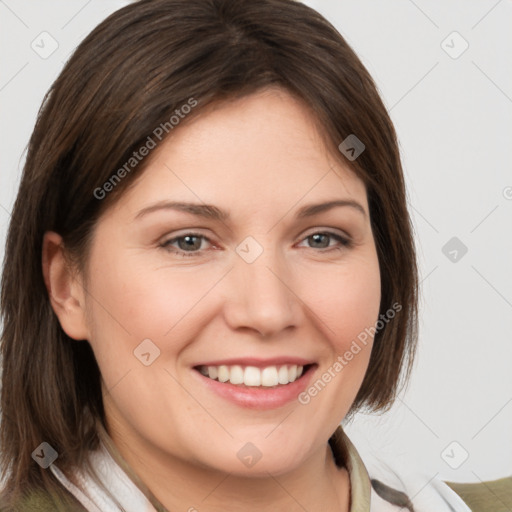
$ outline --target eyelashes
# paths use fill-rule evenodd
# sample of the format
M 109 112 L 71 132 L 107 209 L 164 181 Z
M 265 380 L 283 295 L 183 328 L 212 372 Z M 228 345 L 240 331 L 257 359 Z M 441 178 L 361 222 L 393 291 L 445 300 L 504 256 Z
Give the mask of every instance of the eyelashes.
M 202 249 L 203 241 L 211 243 L 209 238 L 199 233 L 190 232 L 168 240 L 160 244 L 160 247 L 171 253 L 181 257 L 195 257 L 202 256 L 207 249 Z M 322 241 L 329 240 L 327 246 L 315 247 L 305 247 L 308 249 L 319 249 L 315 252 L 322 253 L 329 253 L 333 251 L 347 249 L 352 247 L 352 241 L 347 237 L 341 236 L 340 234 L 325 230 L 322 230 L 311 233 L 300 241 L 309 241 L 314 244 L 320 243 L 322 246 Z M 338 244 L 333 246 L 329 243 L 331 239 L 337 240 Z M 196 250 L 188 250 L 190 249 L 198 249 Z

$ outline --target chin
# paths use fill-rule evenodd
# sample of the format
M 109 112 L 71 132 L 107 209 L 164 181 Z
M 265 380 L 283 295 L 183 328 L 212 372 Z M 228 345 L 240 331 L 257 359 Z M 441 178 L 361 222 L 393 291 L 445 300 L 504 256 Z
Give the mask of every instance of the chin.
M 274 476 L 285 474 L 299 467 L 303 462 L 305 449 L 303 443 L 296 446 L 288 446 L 283 451 L 283 446 L 278 443 L 253 443 L 249 441 L 244 443 L 236 441 L 223 448 L 212 450 L 202 450 L 199 459 L 203 465 L 221 472 L 241 477 L 268 477 L 269 473 Z

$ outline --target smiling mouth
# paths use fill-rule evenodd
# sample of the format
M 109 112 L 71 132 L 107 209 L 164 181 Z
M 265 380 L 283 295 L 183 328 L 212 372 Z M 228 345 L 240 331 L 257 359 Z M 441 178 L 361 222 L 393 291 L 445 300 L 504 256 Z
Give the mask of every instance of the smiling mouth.
M 207 378 L 223 383 L 229 383 L 235 385 L 250 387 L 268 387 L 284 386 L 292 383 L 297 380 L 314 365 L 310 364 L 305 366 L 293 364 L 287 365 L 276 365 L 259 368 L 255 366 L 230 365 L 208 366 L 201 365 L 194 368 Z

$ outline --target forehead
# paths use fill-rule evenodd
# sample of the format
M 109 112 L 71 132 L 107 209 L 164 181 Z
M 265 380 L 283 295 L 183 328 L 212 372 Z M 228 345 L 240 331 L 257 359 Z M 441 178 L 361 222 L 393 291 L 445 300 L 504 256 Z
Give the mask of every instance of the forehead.
M 278 205 L 289 208 L 302 201 L 309 202 L 319 199 L 356 198 L 366 204 L 366 191 L 363 183 L 343 161 L 339 155 L 333 155 L 327 148 L 315 118 L 308 107 L 283 90 L 271 88 L 240 99 L 214 104 L 177 129 L 154 150 L 149 165 L 120 201 L 130 211 L 134 211 L 148 202 L 169 198 L 173 200 L 203 202 L 225 206 L 237 211 L 250 210 L 254 213 L 273 210 Z

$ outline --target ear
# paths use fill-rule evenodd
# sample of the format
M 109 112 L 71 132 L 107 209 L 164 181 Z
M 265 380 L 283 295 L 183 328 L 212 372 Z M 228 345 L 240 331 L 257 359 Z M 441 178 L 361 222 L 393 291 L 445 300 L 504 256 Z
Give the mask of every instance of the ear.
M 46 232 L 43 239 L 42 256 L 42 266 L 44 279 L 51 305 L 59 320 L 61 326 L 65 333 L 72 338 L 78 340 L 89 339 L 89 332 L 87 327 L 85 305 L 85 292 L 79 275 L 71 269 L 65 258 L 63 241 L 61 236 L 54 232 Z

